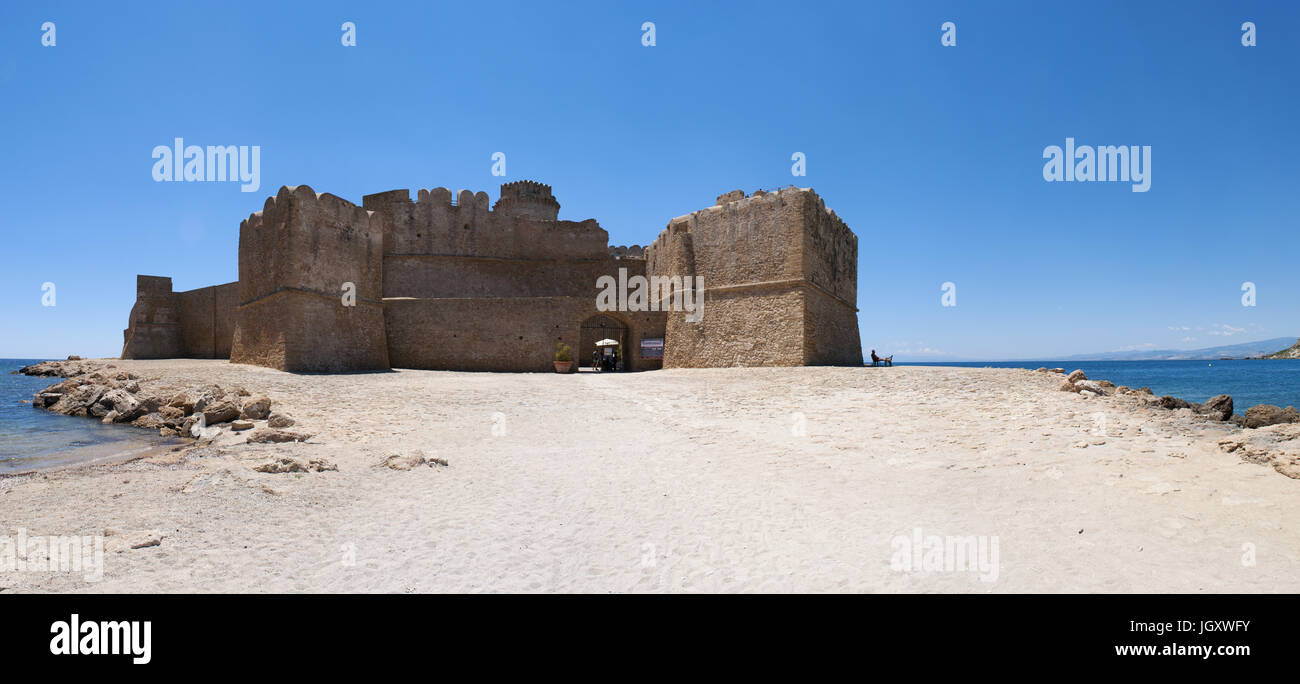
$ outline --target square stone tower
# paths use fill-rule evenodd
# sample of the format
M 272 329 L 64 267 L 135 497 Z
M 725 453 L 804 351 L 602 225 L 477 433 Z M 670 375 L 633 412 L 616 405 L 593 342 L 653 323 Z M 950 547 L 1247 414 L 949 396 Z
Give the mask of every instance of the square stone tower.
M 856 306 L 857 237 L 811 188 L 790 188 L 768 193 L 759 190 L 747 198 L 742 190 L 721 195 L 713 207 L 674 219 L 646 251 L 647 271 L 651 276 L 702 278 L 703 310 L 697 314 L 669 313 L 667 323 L 663 367 L 791 366 L 802 365 L 862 365 Z
M 301 372 L 335 372 L 389 368 L 382 298 L 382 270 L 384 227 L 383 218 L 331 194 L 318 194 L 306 186 L 283 187 L 275 197 L 268 198 L 263 209 L 241 223 L 239 253 L 239 293 L 231 361 Z

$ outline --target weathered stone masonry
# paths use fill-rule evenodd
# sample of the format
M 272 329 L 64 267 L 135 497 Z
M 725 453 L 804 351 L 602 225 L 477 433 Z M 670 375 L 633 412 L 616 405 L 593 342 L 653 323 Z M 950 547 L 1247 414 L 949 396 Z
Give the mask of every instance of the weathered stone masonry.
M 856 309 L 857 238 L 811 189 L 790 188 L 746 197 L 740 190 L 720 197 L 714 207 L 672 220 L 651 247 L 609 247 L 607 233 L 592 219 L 577 222 L 558 220 L 560 206 L 547 185 L 525 181 L 502 184 L 500 197 L 490 209 L 487 193 L 420 190 L 414 202 L 406 189 L 364 196 L 362 207 L 305 186 L 285 187 L 240 225 L 238 282 L 173 294 L 170 279 L 139 275 L 137 299 L 124 338 L 123 358 L 205 357 L 299 372 L 337 372 L 386 369 L 391 367 L 496 371 L 549 371 L 558 340 L 574 347 L 575 362 L 588 363 L 593 341 L 605 336 L 621 339 L 628 369 L 748 365 L 862 364 Z M 703 278 L 703 314 L 696 320 L 682 312 L 601 312 L 596 309 L 597 280 L 602 276 L 618 277 L 621 268 L 629 275 Z M 641 338 L 665 338 L 664 361 L 640 358 Z M 344 287 L 353 288 L 355 305 L 343 306 Z

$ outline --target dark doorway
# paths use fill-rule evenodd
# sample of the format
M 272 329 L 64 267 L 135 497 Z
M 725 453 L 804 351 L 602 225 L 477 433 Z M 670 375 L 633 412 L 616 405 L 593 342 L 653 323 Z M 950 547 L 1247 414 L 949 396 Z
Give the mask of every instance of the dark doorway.
M 620 320 L 607 314 L 598 314 L 588 318 L 580 326 L 579 346 L 574 350 L 580 367 L 592 367 L 595 355 L 597 351 L 596 342 L 605 339 L 612 339 L 618 341 L 617 352 L 624 370 L 633 370 L 629 367 L 628 350 L 628 327 Z

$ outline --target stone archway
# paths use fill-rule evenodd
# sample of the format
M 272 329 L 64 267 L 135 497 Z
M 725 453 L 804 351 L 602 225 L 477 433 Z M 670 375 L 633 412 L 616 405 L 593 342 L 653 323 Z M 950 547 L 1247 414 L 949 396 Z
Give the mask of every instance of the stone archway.
M 580 367 L 591 367 L 596 342 L 606 338 L 618 340 L 620 357 L 625 361 L 624 370 L 635 370 L 629 366 L 631 362 L 629 325 L 618 317 L 605 313 L 600 313 L 587 318 L 580 324 L 579 345 L 573 350 Z

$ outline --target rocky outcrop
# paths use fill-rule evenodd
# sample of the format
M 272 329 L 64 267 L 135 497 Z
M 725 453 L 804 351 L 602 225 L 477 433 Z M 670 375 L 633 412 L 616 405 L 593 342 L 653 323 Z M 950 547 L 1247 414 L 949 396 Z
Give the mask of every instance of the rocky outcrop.
M 40 377 L 63 377 L 68 378 L 83 374 L 87 371 L 81 364 L 69 362 L 51 361 L 46 361 L 20 368 L 16 373 L 24 375 Z
M 1196 414 L 1215 421 L 1231 421 L 1245 426 L 1246 421 L 1239 416 L 1234 416 L 1234 403 L 1232 397 L 1226 394 L 1212 397 L 1202 404 L 1192 403 L 1182 399 L 1168 395 L 1155 397 L 1149 387 L 1134 389 L 1124 386 L 1116 387 L 1112 382 L 1104 380 L 1088 380 L 1082 370 L 1077 370 L 1069 374 L 1059 387 L 1061 391 L 1075 392 L 1087 397 L 1125 396 L 1134 398 L 1142 405 L 1157 407 L 1168 410 L 1190 409 Z M 1039 368 L 1038 372 L 1049 372 L 1049 369 Z
M 1087 380 L 1082 380 L 1075 383 L 1079 392 L 1089 391 L 1097 395 L 1108 395 L 1114 393 L 1114 385 L 1108 382 L 1102 382 Z
M 1284 409 L 1274 405 L 1261 404 L 1249 408 L 1246 412 L 1244 418 L 1244 426 L 1248 428 L 1257 428 L 1280 424 L 1287 424 L 1300 422 L 1300 411 L 1289 406 Z
M 1190 403 L 1182 399 L 1166 395 L 1158 399 L 1157 404 L 1162 408 L 1172 410 L 1188 408 L 1193 407 Z
M 309 440 L 312 435 L 270 428 L 259 428 L 250 433 L 246 441 L 251 444 L 256 443 L 272 443 L 303 442 Z
M 267 419 L 270 413 L 271 400 L 264 396 L 260 396 L 247 399 L 243 402 L 240 412 L 240 418 L 247 420 L 260 420 Z
M 171 388 L 154 387 L 151 383 L 141 383 L 137 375 L 127 372 L 111 373 L 112 366 L 66 362 L 46 362 L 20 370 L 27 375 L 48 376 L 66 373 L 65 379 L 36 393 L 32 402 L 33 407 L 65 415 L 97 418 L 104 423 L 117 423 L 155 430 L 162 436 L 198 436 L 205 433 L 197 428 L 207 427 L 211 437 L 213 428 L 239 419 L 261 420 L 271 413 L 271 400 L 265 396 L 249 397 L 246 391 L 213 385 L 176 392 Z
M 254 467 L 253 470 L 258 472 L 275 474 L 284 473 L 296 473 L 338 471 L 337 465 L 324 459 L 313 459 L 306 461 L 289 457 L 282 457 Z
M 292 427 L 296 422 L 292 417 L 287 414 L 278 412 L 271 412 L 267 420 L 267 426 L 271 428 L 283 428 Z
M 1212 397 L 1202 404 L 1195 406 L 1195 412 L 1206 415 L 1215 420 L 1224 421 L 1230 420 L 1234 412 L 1234 407 L 1232 397 L 1228 395 L 1216 395 L 1218 396 Z
M 1108 381 L 1098 381 L 1088 380 L 1086 376 L 1082 370 L 1076 370 L 1069 374 L 1059 387 L 1060 391 L 1078 393 L 1086 397 L 1103 396 L 1109 396 L 1116 394 L 1116 388 L 1114 384 Z M 1043 372 L 1056 372 L 1061 369 L 1039 369 Z
M 1296 359 L 1300 358 L 1300 340 L 1298 340 L 1296 344 L 1289 348 L 1278 352 L 1261 357 L 1265 359 Z
M 436 457 L 428 457 L 419 449 L 402 454 L 391 454 L 377 465 L 395 470 L 407 471 L 422 466 L 448 466 L 448 460 Z

